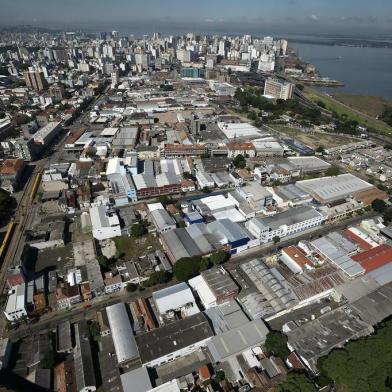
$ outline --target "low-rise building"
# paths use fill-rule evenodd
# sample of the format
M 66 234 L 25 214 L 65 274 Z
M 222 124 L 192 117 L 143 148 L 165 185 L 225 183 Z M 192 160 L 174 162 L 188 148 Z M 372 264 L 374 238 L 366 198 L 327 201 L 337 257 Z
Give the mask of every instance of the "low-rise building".
M 161 321 L 165 318 L 174 319 L 177 313 L 183 317 L 187 317 L 199 313 L 199 309 L 191 290 L 186 283 L 179 283 L 179 284 L 156 291 L 152 295 L 153 300 L 160 316 Z
M 113 238 L 122 235 L 121 230 L 119 219 L 116 213 L 108 213 L 105 206 L 97 206 L 95 207 L 91 207 L 89 210 L 90 217 L 93 230 L 93 236 L 98 240 L 103 240 Z
M 326 218 L 312 207 L 304 207 L 293 208 L 270 217 L 262 218 L 256 217 L 250 220 L 245 224 L 250 233 L 264 243 L 271 241 L 276 237 L 281 238 L 292 235 L 305 230 L 321 225 Z
M 239 291 L 238 287 L 228 272 L 222 268 L 214 268 L 201 272 L 201 274 L 189 281 L 190 286 L 196 291 L 204 307 L 208 309 L 231 300 L 236 297 Z
M 192 316 L 172 322 L 152 331 L 136 336 L 137 345 L 143 366 L 151 367 L 155 367 L 172 360 L 176 358 L 180 358 L 198 350 L 202 347 L 206 346 L 208 341 L 214 334 L 204 314 L 200 312 Z
M 0 187 L 5 190 L 11 193 L 18 189 L 19 184 L 21 176 L 25 166 L 23 159 L 8 159 L 4 160 L 0 166 Z
M 20 284 L 13 287 L 8 297 L 6 305 L 4 311 L 5 317 L 6 315 L 7 320 L 12 322 L 17 321 L 22 318 L 27 316 L 26 304 L 25 295 L 25 291 L 26 289 L 25 284 Z

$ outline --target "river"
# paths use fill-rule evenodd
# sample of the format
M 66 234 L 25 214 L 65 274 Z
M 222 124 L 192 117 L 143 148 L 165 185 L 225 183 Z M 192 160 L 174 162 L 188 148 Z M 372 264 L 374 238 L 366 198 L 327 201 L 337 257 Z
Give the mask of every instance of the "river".
M 349 93 L 384 97 L 392 100 L 392 49 L 384 48 L 340 46 L 331 46 L 319 44 L 300 43 L 290 42 L 289 45 L 298 51 L 299 56 L 302 60 L 310 63 L 316 66 L 322 76 L 326 76 L 343 82 L 346 86 L 339 88 L 322 88 L 323 91 L 340 91 Z

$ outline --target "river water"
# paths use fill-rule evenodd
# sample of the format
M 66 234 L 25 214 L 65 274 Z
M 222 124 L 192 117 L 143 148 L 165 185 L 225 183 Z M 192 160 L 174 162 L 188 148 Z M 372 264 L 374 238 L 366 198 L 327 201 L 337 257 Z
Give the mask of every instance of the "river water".
M 322 88 L 323 91 L 340 91 L 349 93 L 376 96 L 380 96 L 392 100 L 392 49 L 384 48 L 359 47 L 343 46 L 331 46 L 319 44 L 300 43 L 290 42 L 289 46 L 297 50 L 301 60 L 311 63 L 316 66 L 322 76 L 326 76 L 343 82 L 346 86 L 339 88 Z

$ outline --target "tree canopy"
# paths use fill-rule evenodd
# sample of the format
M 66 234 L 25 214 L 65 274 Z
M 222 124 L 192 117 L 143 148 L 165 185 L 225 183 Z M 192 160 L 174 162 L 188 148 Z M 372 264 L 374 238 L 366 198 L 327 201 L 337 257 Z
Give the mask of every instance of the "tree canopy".
M 246 162 L 245 157 L 241 154 L 239 154 L 234 158 L 233 163 L 236 168 L 240 168 L 241 169 L 246 167 Z
M 187 257 L 179 259 L 173 266 L 173 273 L 176 278 L 180 281 L 186 281 L 194 277 L 199 274 L 200 264 L 202 260 L 200 256 L 194 256 L 192 257 Z
M 376 199 L 372 202 L 372 206 L 373 210 L 379 213 L 382 213 L 386 211 L 387 207 L 387 205 L 384 200 Z
M 134 224 L 131 227 L 131 235 L 136 238 L 137 238 L 141 237 L 147 233 L 147 230 L 143 221 L 138 223 Z
M 304 373 L 291 372 L 287 376 L 286 380 L 280 385 L 278 390 L 281 392 L 313 392 L 317 391 L 316 387 L 315 387 Z
M 171 278 L 170 274 L 168 272 L 164 271 L 157 271 L 152 273 L 147 281 L 144 281 L 142 285 L 145 287 L 149 287 L 168 282 Z
M 332 166 L 328 168 L 325 173 L 326 176 L 336 176 L 340 174 L 340 169 L 336 166 Z
M 222 250 L 220 250 L 212 254 L 211 255 L 209 258 L 210 262 L 214 265 L 220 265 L 224 263 L 229 259 L 230 255 L 226 252 Z
M 16 201 L 10 194 L 10 193 L 0 188 L 0 221 L 2 224 L 7 222 L 16 206 Z
M 392 319 L 381 324 L 377 330 L 376 334 L 358 339 L 358 340 L 349 342 L 343 349 L 336 349 L 330 352 L 328 356 L 321 358 L 318 362 L 317 366 L 323 376 L 334 381 L 338 388 L 337 390 L 364 392 L 372 391 L 383 392 L 391 391 L 392 363 Z
M 268 356 L 273 355 L 279 357 L 284 361 L 286 360 L 290 352 L 287 346 L 287 337 L 283 333 L 276 331 L 270 331 L 267 336 L 265 344 L 265 349 Z

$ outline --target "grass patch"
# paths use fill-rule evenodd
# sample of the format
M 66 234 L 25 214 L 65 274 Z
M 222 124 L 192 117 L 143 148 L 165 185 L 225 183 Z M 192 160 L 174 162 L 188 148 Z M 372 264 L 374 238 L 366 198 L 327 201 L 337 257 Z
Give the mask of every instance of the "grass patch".
M 143 256 L 147 253 L 153 250 L 161 249 L 162 248 L 159 241 L 157 237 L 152 234 L 148 234 L 140 238 L 135 238 L 126 236 L 116 237 L 113 239 L 116 245 L 117 253 L 119 254 L 123 254 L 125 260 L 129 260 Z
M 358 95 L 345 93 L 339 93 L 337 94 L 332 94 L 334 98 L 346 105 L 352 108 L 360 111 L 369 116 L 376 117 L 380 116 L 384 111 L 386 107 L 392 108 L 392 102 L 380 97 L 362 95 Z
M 322 102 L 327 110 L 333 111 L 339 115 L 343 115 L 347 116 L 347 118 L 357 122 L 367 127 L 371 130 L 388 135 L 392 134 L 392 127 L 391 127 L 382 121 L 370 116 L 366 114 L 346 106 L 342 103 L 331 97 L 323 93 L 305 86 L 305 88 L 303 92 L 306 97 L 314 102 Z
M 270 127 L 287 136 L 290 138 L 293 138 L 313 148 L 316 148 L 320 146 L 325 146 L 332 147 L 339 146 L 350 143 L 354 142 L 356 139 L 346 136 L 338 134 L 328 134 L 317 132 L 304 132 L 299 129 L 289 127 L 277 124 L 271 124 Z

